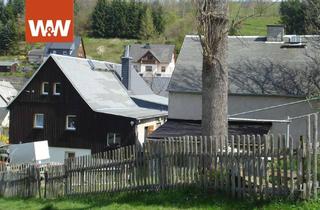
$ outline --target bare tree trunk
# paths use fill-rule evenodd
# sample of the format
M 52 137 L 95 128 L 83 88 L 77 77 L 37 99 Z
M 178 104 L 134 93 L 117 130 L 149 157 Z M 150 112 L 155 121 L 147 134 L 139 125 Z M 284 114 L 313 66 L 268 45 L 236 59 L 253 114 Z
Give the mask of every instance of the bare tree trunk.
M 228 9 L 227 0 L 196 0 L 199 28 L 199 34 L 203 50 L 203 60 L 202 83 L 202 134 L 206 136 L 226 136 L 228 133 L 228 121 L 227 117 L 228 107 L 228 72 L 226 59 L 228 32 Z

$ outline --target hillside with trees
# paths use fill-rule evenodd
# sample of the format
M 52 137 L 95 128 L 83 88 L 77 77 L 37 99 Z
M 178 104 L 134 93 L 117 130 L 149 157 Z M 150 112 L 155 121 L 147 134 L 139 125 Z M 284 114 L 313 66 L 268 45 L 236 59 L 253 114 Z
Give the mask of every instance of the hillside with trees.
M 124 45 L 134 43 L 155 43 L 174 44 L 178 54 L 185 34 L 197 34 L 196 19 L 196 12 L 191 0 L 182 0 L 178 1 L 166 0 L 152 0 L 138 1 L 116 0 L 74 0 L 74 10 L 75 34 L 84 37 L 87 55 L 91 58 L 119 62 Z M 280 4 L 262 0 L 253 0 L 244 2 L 229 2 L 229 18 L 238 24 L 232 26 L 231 35 L 266 35 L 266 24 L 275 24 L 280 22 L 279 9 Z M 4 57 L 0 56 L 0 60 L 4 60 L 18 58 L 24 62 L 28 51 L 32 48 L 44 47 L 44 44 L 28 44 L 24 42 L 24 11 L 23 0 L 11 0 L 5 7 L 2 3 L 0 7 L 1 14 L 8 18 L 1 18 L 0 29 L 0 46 L 7 45 L 1 48 L 0 55 L 7 55 Z

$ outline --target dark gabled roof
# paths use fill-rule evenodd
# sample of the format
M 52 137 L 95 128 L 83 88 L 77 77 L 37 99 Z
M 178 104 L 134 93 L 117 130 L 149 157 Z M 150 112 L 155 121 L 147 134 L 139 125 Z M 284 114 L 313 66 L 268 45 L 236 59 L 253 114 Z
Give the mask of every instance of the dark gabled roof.
M 47 57 L 49 54 L 49 50 L 55 50 L 53 49 L 59 50 L 63 50 L 63 49 L 67 50 L 71 50 L 71 52 L 70 56 L 77 57 L 78 52 L 80 45 L 82 42 L 82 38 L 78 36 L 76 36 L 73 42 L 60 42 L 48 43 L 46 44 L 44 52 Z
M 132 44 L 134 45 L 130 45 L 130 57 L 134 58 L 133 59 L 133 62 L 138 62 L 143 56 L 149 52 L 153 54 L 159 62 L 164 63 L 170 63 L 172 59 L 172 54 L 173 56 L 175 46 L 173 45 L 150 44 L 143 45 L 141 44 Z
M 161 126 L 151 134 L 147 138 L 154 139 L 163 139 L 167 137 L 195 136 L 201 136 L 201 122 L 199 121 L 175 120 L 169 119 L 166 123 Z M 267 122 L 253 122 L 233 121 L 229 121 L 229 135 L 263 135 L 268 133 L 273 123 Z
M 119 68 L 119 65 L 107 62 L 86 59 L 68 56 L 57 55 L 53 54 L 44 62 L 25 85 L 16 98 L 18 97 L 20 93 L 24 90 L 37 74 L 45 63 L 50 59 L 54 61 L 81 97 L 88 105 L 95 112 L 120 116 L 136 119 L 146 119 L 161 116 L 166 116 L 168 112 L 163 112 L 156 110 L 139 108 L 130 97 L 126 89 L 122 84 L 115 72 L 115 69 Z M 13 100 L 8 106 L 14 101 Z
M 265 37 L 238 37 L 229 37 L 228 42 L 228 57 L 229 79 L 229 92 L 232 94 L 267 95 L 277 95 L 300 96 L 308 95 L 316 86 L 310 86 L 303 79 L 307 71 L 311 69 L 309 62 L 311 62 L 310 55 L 314 53 L 313 41 L 305 38 L 308 42 L 306 48 L 295 47 L 289 48 L 283 47 L 284 43 L 267 43 Z M 193 36 L 189 35 L 185 37 L 168 89 L 169 91 L 178 92 L 188 92 L 199 93 L 202 89 L 202 49 L 198 36 Z M 320 81 L 320 77 L 317 81 Z

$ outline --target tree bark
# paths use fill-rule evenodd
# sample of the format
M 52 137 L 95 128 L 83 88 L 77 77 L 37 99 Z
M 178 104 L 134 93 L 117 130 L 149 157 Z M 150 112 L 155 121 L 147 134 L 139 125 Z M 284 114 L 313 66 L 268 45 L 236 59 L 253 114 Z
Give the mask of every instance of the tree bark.
M 202 84 L 202 134 L 205 136 L 226 136 L 228 133 L 228 121 L 227 117 L 228 111 L 228 72 L 226 68 L 226 61 L 224 53 L 225 53 L 225 50 L 221 50 L 219 53 L 220 60 L 220 64 L 209 59 L 205 57 L 203 59 Z M 226 41 L 220 44 L 222 45 L 226 45 Z
M 195 0 L 197 5 L 198 29 L 203 51 L 202 89 L 202 135 L 207 136 L 214 136 L 219 137 L 228 135 L 228 120 L 227 116 L 228 112 L 228 80 L 227 57 L 228 21 L 228 7 L 227 0 Z

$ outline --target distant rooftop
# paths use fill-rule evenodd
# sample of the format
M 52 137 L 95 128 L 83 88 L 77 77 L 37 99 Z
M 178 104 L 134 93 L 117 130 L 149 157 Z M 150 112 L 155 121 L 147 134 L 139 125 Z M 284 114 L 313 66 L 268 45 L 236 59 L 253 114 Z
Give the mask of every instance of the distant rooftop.
M 11 66 L 15 64 L 18 64 L 18 61 L 0 61 L 0 66 Z
M 132 44 L 134 45 L 130 45 L 130 55 L 133 59 L 133 62 L 136 62 L 148 52 L 150 52 L 162 63 L 170 63 L 172 58 L 172 53 L 173 55 L 175 47 L 174 45 L 154 44 Z
M 267 95 L 279 95 L 304 96 L 308 94 L 311 89 L 298 81 L 293 81 L 289 79 L 282 79 L 283 85 L 292 84 L 296 87 L 288 92 L 278 87 L 276 83 L 281 81 L 281 77 L 290 72 L 295 75 L 295 79 L 303 77 L 311 61 L 310 56 L 317 50 L 314 46 L 316 36 L 301 36 L 301 41 L 305 43 L 306 47 L 295 47 L 289 48 L 283 47 L 285 40 L 290 36 L 283 36 L 284 42 L 267 43 L 267 37 L 255 36 L 230 36 L 228 40 L 228 56 L 229 78 L 229 92 L 232 94 Z M 202 92 L 202 49 L 201 44 L 197 35 L 187 35 L 184 40 L 168 89 L 169 91 L 178 92 Z M 252 77 L 257 77 L 254 79 L 266 79 L 269 83 L 262 89 L 257 85 Z

